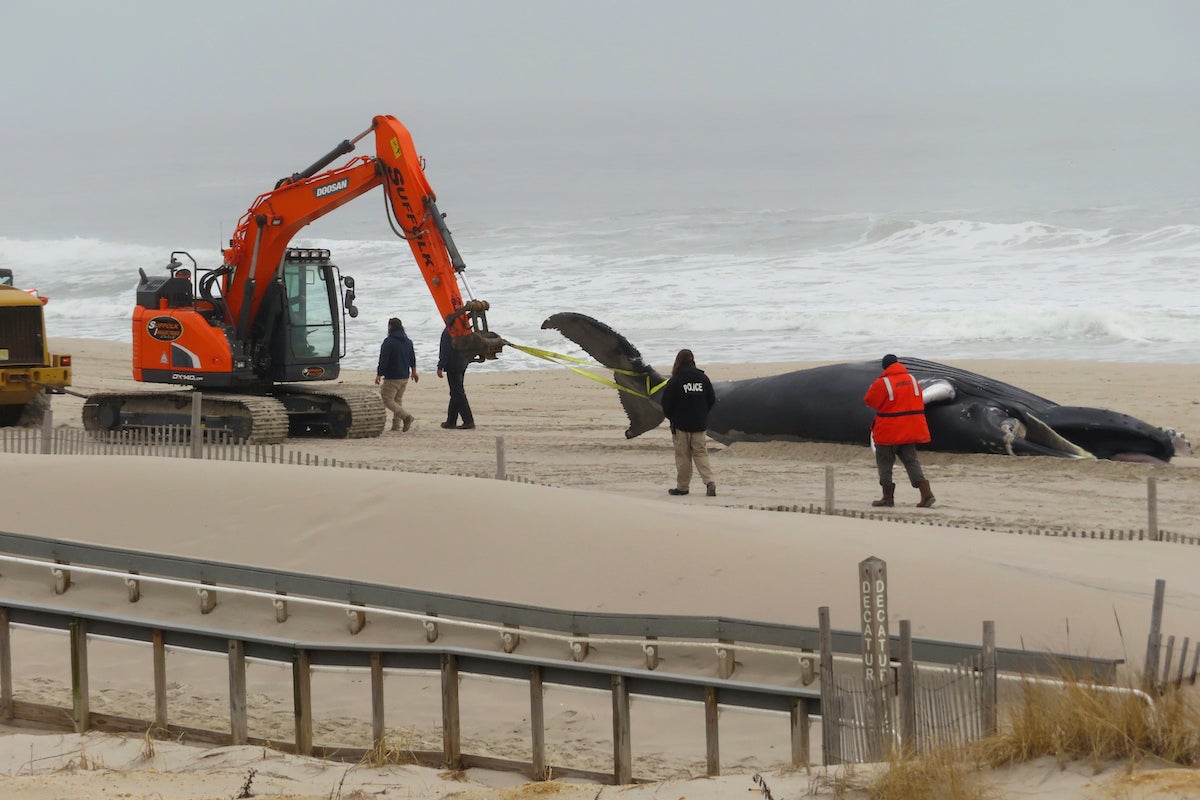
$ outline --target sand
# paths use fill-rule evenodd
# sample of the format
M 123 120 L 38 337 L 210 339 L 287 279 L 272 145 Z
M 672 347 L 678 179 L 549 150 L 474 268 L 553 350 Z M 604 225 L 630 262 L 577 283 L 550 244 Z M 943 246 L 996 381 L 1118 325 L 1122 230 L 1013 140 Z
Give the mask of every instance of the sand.
M 866 513 L 879 489 L 866 447 L 786 443 L 710 447 L 720 495 L 672 498 L 673 464 L 666 428 L 629 440 L 615 391 L 564 369 L 504 373 L 482 365 L 468 371 L 467 388 L 479 427 L 475 431 L 442 430 L 447 388 L 431 371 L 409 386 L 404 406 L 417 417 L 411 431 L 363 440 L 288 440 L 295 451 L 384 468 L 376 471 L 107 456 L 0 456 L 2 483 L 19 502 L 5 509 L 3 530 L 325 574 L 560 609 L 721 616 L 816 626 L 817 607 L 829 605 L 834 628 L 853 629 L 857 613 L 856 566 L 869 555 L 888 561 L 891 620 L 910 619 L 918 637 L 977 643 L 983 619 L 995 621 L 998 645 L 1123 659 L 1140 668 L 1155 579 L 1167 580 L 1166 633 L 1200 635 L 1200 544 L 1082 539 L 1079 533 L 1147 528 L 1147 480 L 1154 478 L 1161 530 L 1200 538 L 1200 459 L 1184 456 L 1164 465 L 925 453 L 921 459 L 939 500 L 934 509 L 914 509 L 917 492 L 903 487 L 887 520 L 763 511 L 759 507 L 823 505 L 827 466 L 835 471 L 835 508 Z M 470 770 L 461 783 L 420 767 L 346 768 L 250 748 L 193 749 L 158 741 L 150 758 L 139 738 L 14 734 L 0 737 L 0 794 L 36 798 L 117 792 L 129 797 L 232 797 L 255 768 L 254 796 L 498 796 L 532 791 L 513 776 Z M 700 798 L 753 789 L 749 776 L 761 770 L 776 798 L 802 795 L 821 781 L 785 770 L 786 734 L 763 734 L 762 716 L 722 712 L 722 779 L 685 779 L 703 773 L 703 735 L 691 710 L 647 703 L 635 710 L 654 732 L 635 736 L 635 774 L 666 777 L 671 782 L 602 792 Z M 1067 404 L 1110 408 L 1200 437 L 1200 365 L 988 361 L 955 363 Z M 1136 784 L 1115 765 L 1101 772 L 1037 763 L 991 776 L 1009 796 L 1076 798 L 1118 790 L 1131 797 L 1194 797 L 1197 785 L 1170 786 L 1192 772 L 1140 770 Z M 612 752 L 605 698 L 555 697 L 546 706 L 551 760 L 583 757 L 585 768 L 603 769 Z M 464 750 L 515 758 L 528 751 L 527 733 L 510 711 L 514 687 L 485 683 L 470 687 L 471 723 L 464 717 Z M 17 699 L 70 705 L 62 639 L 20 631 L 14 637 Z M 227 727 L 221 680 L 201 657 L 178 655 L 171 661 L 173 723 Z M 117 651 L 93 665 L 93 710 L 146 715 L 149 668 L 146 653 Z M 361 685 L 347 690 L 344 676 L 328 676 L 317 696 L 318 740 L 358 745 L 369 714 Z M 84 340 L 56 340 L 54 348 L 74 355 L 76 391 L 129 387 L 128 346 Z M 118 588 L 83 579 L 57 602 L 127 609 L 199 625 L 195 599 L 161 591 L 130 607 Z M 436 676 L 388 679 L 416 700 L 388 718 L 417 747 L 437 748 Z M 291 700 L 265 665 L 250 674 L 259 711 L 250 732 L 288 730 Z M 56 602 L 45 578 L 14 571 L 0 582 L 0 596 Z M 288 635 L 350 636 L 336 619 L 313 614 L 288 621 Z M 715 380 L 772 374 L 808 364 L 702 365 Z M 213 624 L 236 613 L 264 631 L 277 627 L 269 608 L 251 612 L 232 602 L 218 606 Z M 53 401 L 55 425 L 79 428 L 80 399 L 64 395 Z M 746 658 L 740 674 L 794 681 L 779 665 Z M 680 670 L 709 668 L 699 656 L 664 653 Z M 360 636 L 417 636 L 374 621 Z M 494 481 L 500 439 L 509 475 L 529 483 Z M 371 387 L 374 375 L 351 371 L 345 382 Z M 555 783 L 550 793 L 598 792 Z

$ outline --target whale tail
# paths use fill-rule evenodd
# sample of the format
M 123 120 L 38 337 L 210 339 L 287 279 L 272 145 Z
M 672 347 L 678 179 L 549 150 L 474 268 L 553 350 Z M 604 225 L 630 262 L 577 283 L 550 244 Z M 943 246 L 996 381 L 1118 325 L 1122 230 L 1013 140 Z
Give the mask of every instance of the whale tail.
M 613 380 L 628 391 L 618 391 L 620 401 L 631 424 L 625 432 L 626 438 L 633 438 L 660 425 L 665 419 L 657 393 L 651 394 L 648 390 L 660 385 L 667 379 L 644 362 L 639 351 L 621 335 L 608 326 L 591 317 L 573 312 L 561 312 L 552 315 L 542 323 L 541 329 L 555 329 L 582 348 L 594 359 L 606 367 L 615 370 Z

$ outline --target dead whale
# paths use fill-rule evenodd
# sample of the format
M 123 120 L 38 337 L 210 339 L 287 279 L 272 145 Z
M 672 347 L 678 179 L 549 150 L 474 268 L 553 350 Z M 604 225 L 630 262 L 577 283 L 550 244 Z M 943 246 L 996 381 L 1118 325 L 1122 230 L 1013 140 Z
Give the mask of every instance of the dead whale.
M 922 386 L 932 441 L 922 449 L 949 452 L 1011 454 L 1156 462 L 1167 463 L 1175 453 L 1173 433 L 1124 414 L 1104 409 L 1064 406 L 1006 383 L 943 364 L 910 357 L 899 358 Z M 880 371 L 877 360 L 830 365 L 748 380 L 714 382 L 717 401 L 709 416 L 708 435 L 725 445 L 737 441 L 811 441 L 868 445 L 873 413 L 862 401 L 866 389 Z M 664 419 L 656 391 L 667 378 L 644 362 L 638 350 L 616 331 L 588 316 L 571 311 L 551 315 L 540 327 L 559 331 L 604 366 L 616 370 L 614 380 L 625 389 L 618 394 L 630 422 L 625 436 L 630 439 L 658 426 Z

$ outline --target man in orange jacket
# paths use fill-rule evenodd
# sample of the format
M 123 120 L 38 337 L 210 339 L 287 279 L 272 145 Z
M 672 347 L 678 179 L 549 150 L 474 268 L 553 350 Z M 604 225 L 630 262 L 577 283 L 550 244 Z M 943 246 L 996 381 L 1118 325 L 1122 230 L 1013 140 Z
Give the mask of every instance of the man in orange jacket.
M 904 466 L 913 487 L 920 490 L 921 495 L 918 507 L 932 507 L 935 499 L 917 458 L 916 444 L 928 443 L 931 439 L 925 414 L 921 387 L 892 353 L 882 358 L 883 373 L 871 384 L 864 397 L 864 402 L 876 411 L 871 434 L 875 449 L 876 461 L 883 497 L 871 503 L 877 507 L 894 507 L 895 484 L 892 479 L 894 461 L 898 457 Z

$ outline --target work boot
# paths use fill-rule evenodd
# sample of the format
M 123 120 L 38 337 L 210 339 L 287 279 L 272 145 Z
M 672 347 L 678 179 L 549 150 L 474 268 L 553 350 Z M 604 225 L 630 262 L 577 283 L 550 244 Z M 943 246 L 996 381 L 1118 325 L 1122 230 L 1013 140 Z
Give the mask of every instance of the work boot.
M 395 432 L 397 431 L 401 431 L 402 423 L 399 417 L 395 417 L 392 422 L 391 431 Z
M 931 490 L 928 479 L 918 482 L 917 487 L 922 495 L 916 507 L 927 508 L 932 507 L 935 502 L 935 498 Z
M 715 482 L 710 482 L 706 484 L 706 493 L 708 497 L 713 497 L 717 496 L 716 487 Z
M 872 501 L 872 506 L 877 507 L 894 507 L 894 499 L 895 483 L 888 483 L 886 484 L 881 484 L 883 492 L 881 499 Z
M 401 427 L 402 432 L 408 432 L 415 418 L 411 415 L 403 421 L 402 429 Z
M 689 490 L 686 489 L 671 488 L 667 490 L 669 495 L 676 496 L 681 496 L 689 494 Z

